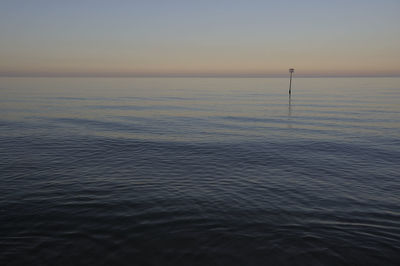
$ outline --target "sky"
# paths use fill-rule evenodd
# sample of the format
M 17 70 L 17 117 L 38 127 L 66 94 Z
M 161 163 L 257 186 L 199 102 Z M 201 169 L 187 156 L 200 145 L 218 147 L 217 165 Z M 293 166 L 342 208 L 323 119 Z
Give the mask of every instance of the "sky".
M 348 0 L 260 1 L 212 0 L 192 1 L 162 0 L 131 1 L 113 0 L 0 0 L 0 76 L 273 76 L 287 74 L 289 66 L 296 68 L 296 74 L 307 76 L 400 76 L 400 0 Z

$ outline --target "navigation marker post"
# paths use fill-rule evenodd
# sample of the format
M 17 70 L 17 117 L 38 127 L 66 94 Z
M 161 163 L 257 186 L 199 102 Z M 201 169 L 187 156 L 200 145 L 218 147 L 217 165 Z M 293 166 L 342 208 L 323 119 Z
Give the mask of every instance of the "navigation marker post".
M 290 68 L 289 70 L 290 74 L 290 80 L 289 91 L 289 95 L 291 95 L 291 91 L 292 79 L 292 75 L 294 71 L 294 68 Z

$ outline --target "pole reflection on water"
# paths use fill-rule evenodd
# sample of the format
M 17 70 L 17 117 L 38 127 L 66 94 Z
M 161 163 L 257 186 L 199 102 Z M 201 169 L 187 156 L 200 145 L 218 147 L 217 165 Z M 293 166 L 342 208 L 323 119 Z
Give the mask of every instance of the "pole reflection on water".
M 291 95 L 289 95 L 288 106 L 288 128 L 292 128 L 291 120 L 292 112 L 292 104 Z

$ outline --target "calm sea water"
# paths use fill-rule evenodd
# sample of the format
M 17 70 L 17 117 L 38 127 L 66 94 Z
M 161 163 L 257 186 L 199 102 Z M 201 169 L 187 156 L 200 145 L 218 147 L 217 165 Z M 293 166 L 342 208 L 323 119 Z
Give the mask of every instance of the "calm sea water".
M 292 98 L 287 95 L 288 79 L 126 78 L 80 78 L 0 78 L 0 265 L 397 265 L 400 261 L 400 78 L 295 78 Z

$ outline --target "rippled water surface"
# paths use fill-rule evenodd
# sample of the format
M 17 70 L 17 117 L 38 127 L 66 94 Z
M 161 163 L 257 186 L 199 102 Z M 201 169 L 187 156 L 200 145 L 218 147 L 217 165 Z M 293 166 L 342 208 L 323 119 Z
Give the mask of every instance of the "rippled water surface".
M 117 79 L 55 78 L 0 78 L 0 265 L 397 265 L 400 260 L 400 78 L 295 78 L 292 98 L 287 95 L 288 79 L 126 78 Z

